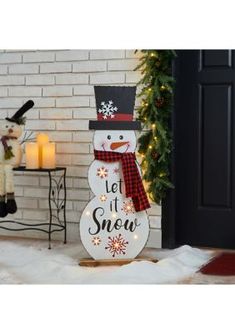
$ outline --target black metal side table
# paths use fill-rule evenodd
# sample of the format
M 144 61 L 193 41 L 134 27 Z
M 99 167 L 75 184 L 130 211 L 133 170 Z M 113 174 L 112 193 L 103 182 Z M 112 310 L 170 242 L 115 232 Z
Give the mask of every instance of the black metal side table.
M 25 223 L 17 221 L 9 220 L 0 220 L 0 229 L 3 229 L 11 231 L 37 230 L 48 234 L 49 249 L 51 249 L 51 236 L 53 232 L 59 232 L 64 231 L 64 243 L 68 242 L 67 241 L 66 220 L 66 167 L 57 167 L 53 169 L 27 169 L 23 166 L 21 166 L 13 169 L 16 172 L 45 173 L 47 173 L 49 178 L 49 190 L 48 194 L 49 214 L 49 222 L 45 223 L 37 223 L 33 224 Z M 14 226 L 10 227 L 4 226 L 4 223 L 10 223 Z M 19 225 L 22 227 L 15 227 Z

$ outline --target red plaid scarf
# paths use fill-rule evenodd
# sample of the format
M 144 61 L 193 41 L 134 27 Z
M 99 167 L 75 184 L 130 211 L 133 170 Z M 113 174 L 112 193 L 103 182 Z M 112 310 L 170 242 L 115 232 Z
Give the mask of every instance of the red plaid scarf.
M 94 150 L 95 159 L 107 162 L 112 162 L 121 161 L 124 178 L 126 193 L 126 198 L 131 197 L 135 208 L 136 212 L 142 211 L 150 208 L 150 205 L 142 183 L 142 180 L 137 167 L 135 153 L 122 153 L 102 151 Z

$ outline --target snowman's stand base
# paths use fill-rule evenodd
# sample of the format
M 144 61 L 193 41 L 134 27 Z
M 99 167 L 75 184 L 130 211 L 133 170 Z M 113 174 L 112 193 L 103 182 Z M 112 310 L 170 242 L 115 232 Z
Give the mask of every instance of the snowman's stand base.
M 156 263 L 159 261 L 156 259 L 151 258 L 147 257 L 136 257 L 138 258 L 130 259 L 112 259 L 96 260 L 89 258 L 85 258 L 80 260 L 79 263 L 80 266 L 90 267 L 107 266 L 120 266 L 128 264 L 135 261 L 150 261 Z

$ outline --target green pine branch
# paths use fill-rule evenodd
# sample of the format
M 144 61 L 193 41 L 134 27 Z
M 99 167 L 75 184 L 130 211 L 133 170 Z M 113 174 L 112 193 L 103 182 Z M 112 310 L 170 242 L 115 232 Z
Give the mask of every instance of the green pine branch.
M 141 85 L 141 90 L 138 96 L 142 99 L 142 104 L 138 110 L 138 118 L 142 123 L 145 129 L 139 139 L 139 152 L 142 156 L 142 161 L 141 165 L 143 170 L 143 177 L 148 186 L 147 190 L 151 199 L 159 205 L 166 194 L 167 189 L 173 188 L 170 178 L 170 157 L 172 150 L 172 137 L 169 124 L 173 105 L 173 97 L 174 79 L 172 76 L 172 61 L 176 55 L 175 51 L 171 50 L 142 50 L 142 56 L 138 65 L 135 70 L 141 70 L 142 77 L 138 84 Z

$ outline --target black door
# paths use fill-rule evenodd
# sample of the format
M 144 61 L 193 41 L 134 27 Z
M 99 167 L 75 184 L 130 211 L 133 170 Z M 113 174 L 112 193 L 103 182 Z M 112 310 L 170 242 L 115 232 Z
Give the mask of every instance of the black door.
M 176 74 L 175 135 L 175 199 L 175 232 L 176 244 L 188 244 L 198 246 L 204 246 L 228 248 L 235 248 L 235 107 L 234 103 L 235 91 L 235 52 L 230 50 L 186 50 L 178 52 Z

